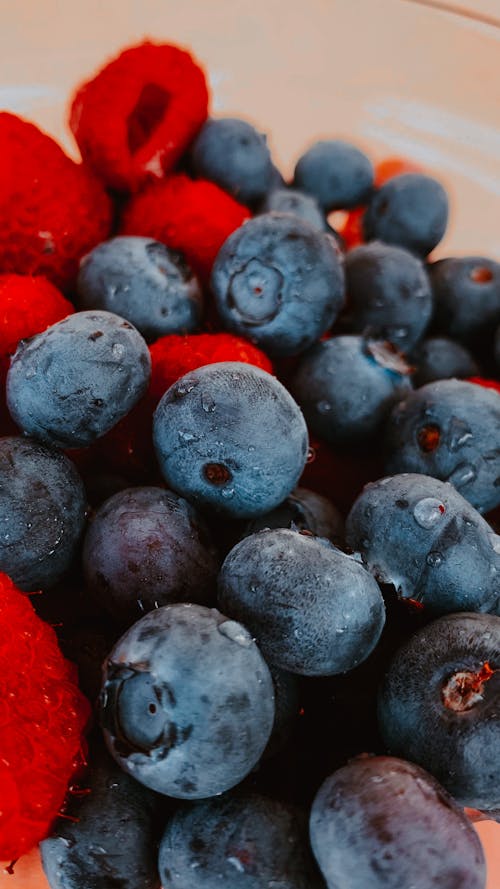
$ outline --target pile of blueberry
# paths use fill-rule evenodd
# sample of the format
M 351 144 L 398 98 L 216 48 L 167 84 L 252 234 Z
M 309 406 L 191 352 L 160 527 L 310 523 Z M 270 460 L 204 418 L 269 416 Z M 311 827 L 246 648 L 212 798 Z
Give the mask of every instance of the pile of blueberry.
M 483 850 L 465 808 L 495 818 L 500 814 L 500 537 L 496 531 L 500 504 L 500 264 L 483 256 L 431 259 L 448 225 L 448 199 L 440 183 L 422 172 L 401 172 L 380 183 L 370 161 L 357 147 L 338 140 L 317 142 L 299 158 L 291 183 L 278 173 L 265 138 L 243 119 L 210 118 L 177 163 L 185 176 L 212 182 L 248 208 L 251 217 L 224 240 L 207 285 L 177 249 L 145 235 L 116 233 L 82 258 L 72 300 L 77 311 L 19 344 L 7 372 L 6 397 L 15 432 L 0 439 L 0 567 L 22 591 L 44 590 L 33 602 L 40 615 L 57 625 L 62 650 L 78 664 L 81 687 L 96 707 L 89 738 L 89 768 L 40 850 L 50 889 L 431 889 L 485 889 Z M 156 347 L 182 340 L 189 351 L 203 332 L 215 338 L 230 333 L 266 353 L 274 373 L 242 360 L 199 361 L 151 402 Z M 357 247 L 328 221 L 340 209 L 363 219 Z M 135 417 L 130 464 L 119 458 L 120 438 L 108 437 Z M 138 441 L 146 457 L 135 461 Z

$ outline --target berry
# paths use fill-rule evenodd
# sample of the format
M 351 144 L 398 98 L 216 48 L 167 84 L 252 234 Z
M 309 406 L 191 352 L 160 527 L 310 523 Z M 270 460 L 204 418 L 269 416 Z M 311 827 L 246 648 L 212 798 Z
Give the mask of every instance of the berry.
M 262 514 L 280 504 L 296 485 L 307 457 L 308 439 L 306 426 L 300 410 L 288 392 L 276 378 L 256 367 L 238 362 L 223 362 L 204 366 L 180 378 L 164 395 L 155 411 L 153 427 L 153 439 L 161 471 L 168 485 L 190 501 L 202 507 L 209 507 L 227 516 L 247 519 Z
M 15 273 L 25 275 L 43 275 L 61 289 L 71 288 L 76 277 L 79 258 L 108 236 L 111 223 L 111 204 L 101 185 L 87 168 L 72 161 L 51 138 L 32 124 L 8 112 L 0 112 L 0 155 L 2 159 L 0 170 L 0 266 L 2 273 Z
M 480 345 L 483 337 L 490 339 L 493 329 L 500 321 L 500 263 L 481 256 L 446 258 L 430 264 L 428 270 L 434 298 L 434 324 L 436 331 L 470 345 Z
M 291 493 L 280 505 L 273 510 L 261 516 L 246 523 L 241 537 L 247 536 L 261 530 L 272 528 L 286 528 L 299 531 L 306 531 L 316 536 L 326 538 L 338 545 L 344 538 L 344 525 L 342 517 L 334 505 L 325 497 L 320 494 L 302 487 L 297 487 Z
M 11 274 L 0 275 L 0 366 L 8 367 L 10 358 L 15 352 L 20 339 L 27 339 L 74 312 L 74 307 L 55 286 L 42 276 L 35 276 Z
M 131 627 L 115 646 L 105 664 L 101 704 L 101 716 L 109 749 L 121 767 L 140 782 L 163 794 L 183 799 L 196 799 L 216 795 L 238 784 L 257 763 L 270 736 L 274 718 L 274 692 L 270 673 L 257 647 L 246 629 L 215 610 L 189 604 L 174 604 L 152 611 Z
M 5 437 L 0 440 L 0 571 L 7 573 L 20 588 L 27 591 L 50 587 L 63 577 L 77 552 L 78 543 L 83 531 L 86 514 L 86 498 L 83 484 L 72 462 L 59 452 L 27 438 Z
M 372 164 L 363 152 L 349 143 L 339 140 L 328 140 L 315 143 L 298 161 L 294 173 L 294 187 L 314 196 L 326 213 L 338 209 L 347 209 L 366 203 L 372 189 L 374 174 Z
M 190 149 L 190 159 L 196 176 L 213 182 L 226 191 L 243 204 L 252 205 L 264 198 L 271 186 L 273 175 L 273 168 L 266 138 L 247 122 L 241 119 L 224 117 L 209 120 L 203 125 Z
M 202 308 L 202 297 L 199 284 L 180 254 L 151 239 L 131 236 L 114 238 L 97 246 L 81 262 L 77 285 L 77 303 L 80 309 L 100 309 L 116 313 L 131 322 L 148 341 L 173 333 L 187 333 L 196 329 L 200 324 Z
M 479 838 L 466 816 L 433 777 L 417 766 L 397 758 L 376 756 L 356 759 L 327 778 L 317 793 L 311 810 L 310 829 L 312 848 L 329 889 L 407 889 L 427 889 L 438 886 L 444 889 L 485 889 L 486 866 Z
M 7 402 L 13 418 L 23 431 L 49 444 L 70 448 L 87 446 L 114 426 L 133 406 L 146 390 L 150 375 L 150 358 L 146 343 L 138 332 L 129 322 L 114 314 L 98 310 L 76 313 L 53 325 L 40 334 L 21 344 L 12 360 L 7 378 Z
M 208 281 L 214 260 L 219 250 L 229 235 L 249 218 L 249 211 L 213 183 L 202 180 L 193 181 L 183 174 L 170 175 L 166 180 L 150 187 L 130 200 L 125 209 L 121 229 L 122 234 L 146 236 L 164 242 L 169 248 L 183 253 L 187 262 L 204 282 Z
M 299 217 L 320 231 L 328 230 L 325 216 L 318 203 L 314 197 L 296 189 L 295 188 L 277 188 L 269 192 L 263 201 L 259 209 L 261 213 L 266 213 L 273 212 L 290 214 Z
M 418 173 L 404 173 L 389 179 L 374 193 L 363 218 L 365 240 L 370 241 L 374 239 L 405 248 L 422 257 L 427 256 L 441 240 L 445 232 L 448 219 L 448 198 L 441 184 L 431 177 Z
M 225 327 L 237 334 L 245 336 L 272 356 L 288 356 L 297 354 L 311 345 L 332 325 L 342 305 L 344 292 L 344 277 L 338 249 L 332 237 L 316 229 L 300 218 L 286 214 L 269 213 L 255 217 L 231 235 L 222 246 L 214 265 L 211 282 L 219 315 Z
M 416 762 L 435 776 L 461 805 L 483 810 L 500 808 L 500 709 L 500 617 L 487 614 L 451 614 L 437 620 L 415 634 L 397 652 L 388 670 L 379 694 L 379 723 L 384 743 L 391 752 Z
M 431 337 L 421 341 L 412 351 L 409 358 L 416 367 L 411 379 L 416 388 L 439 379 L 460 378 L 472 377 L 478 373 L 478 367 L 469 351 L 459 343 L 445 337 Z
M 90 706 L 77 687 L 74 667 L 61 655 L 54 630 L 37 617 L 28 597 L 22 594 L 6 574 L 0 574 L 0 785 L 2 789 L 0 817 L 0 861 L 13 860 L 27 852 L 46 836 L 64 801 L 69 782 L 78 766 L 83 733 L 90 715 Z
M 91 79 L 79 87 L 71 102 L 69 123 L 84 160 L 103 180 L 106 185 L 121 191 L 135 190 L 152 179 L 159 179 L 172 169 L 204 122 L 208 112 L 208 93 L 204 72 L 188 52 L 174 45 L 147 41 L 124 50 L 107 64 Z

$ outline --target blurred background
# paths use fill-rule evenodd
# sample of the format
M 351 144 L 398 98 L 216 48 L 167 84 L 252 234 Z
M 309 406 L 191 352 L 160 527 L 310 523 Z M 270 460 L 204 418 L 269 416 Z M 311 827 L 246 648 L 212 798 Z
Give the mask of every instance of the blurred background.
M 287 177 L 306 146 L 323 137 L 342 137 L 359 145 L 375 160 L 399 154 L 416 161 L 441 180 L 450 192 L 452 203 L 450 229 L 434 256 L 480 253 L 500 260 L 500 0 L 474 0 L 455 4 L 419 0 L 183 0 L 46 0 L 0 0 L 0 107 L 29 118 L 59 140 L 72 155 L 78 156 L 66 123 L 68 100 L 77 85 L 125 46 L 146 38 L 177 43 L 191 50 L 208 72 L 212 88 L 214 113 L 245 117 L 267 134 L 276 164 Z M 14 876 L 0 870 L 0 885 L 6 889 L 41 889 L 46 886 L 35 853 L 16 864 Z M 500 826 L 487 821 L 477 826 L 487 847 L 490 865 L 488 889 L 500 889 Z

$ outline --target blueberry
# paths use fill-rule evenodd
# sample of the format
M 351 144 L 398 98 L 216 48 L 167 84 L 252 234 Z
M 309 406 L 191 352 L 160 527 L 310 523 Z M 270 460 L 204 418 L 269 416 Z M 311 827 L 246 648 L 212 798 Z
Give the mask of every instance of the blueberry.
M 170 487 L 198 505 L 212 508 L 224 515 L 245 518 L 261 515 L 279 505 L 297 483 L 307 458 L 308 440 L 306 425 L 299 408 L 282 384 L 270 374 L 253 366 L 237 362 L 221 362 L 202 367 L 181 378 L 162 397 L 154 416 L 153 438 L 162 474 Z
M 305 350 L 332 325 L 343 303 L 344 277 L 339 248 L 331 235 L 317 230 L 306 221 L 290 214 L 267 213 L 253 218 L 235 231 L 224 243 L 215 260 L 211 281 L 218 312 L 224 326 L 232 332 L 244 336 L 273 356 L 293 355 Z
M 450 614 L 437 620 L 415 634 L 397 652 L 388 670 L 379 695 L 379 726 L 385 744 L 391 752 L 416 762 L 433 774 L 461 805 L 483 810 L 499 808 L 500 801 L 500 617 L 487 614 Z
M 300 708 L 300 700 L 299 681 L 297 676 L 287 671 L 281 669 L 271 664 L 268 664 L 273 683 L 275 698 L 275 716 L 272 731 L 266 748 L 263 754 L 263 759 L 275 756 L 288 742 L 294 730 Z
M 300 531 L 307 531 L 316 536 L 327 538 L 336 544 L 341 543 L 344 537 L 344 524 L 341 514 L 328 498 L 306 488 L 297 487 L 276 509 L 246 523 L 241 536 L 246 536 L 267 528 L 287 528 Z
M 258 132 L 249 122 L 236 118 L 209 119 L 201 129 L 192 146 L 190 158 L 194 172 L 197 176 L 214 182 L 242 203 L 251 205 L 257 201 L 261 200 L 269 189 L 273 178 L 273 167 L 265 136 Z
M 325 780 L 313 803 L 310 821 L 310 832 L 312 848 L 329 889 L 428 889 L 439 886 L 443 889 L 485 889 L 486 865 L 479 837 L 465 815 L 433 777 L 415 765 L 396 758 L 376 756 L 357 759 L 337 771 Z
M 462 345 L 454 340 L 444 337 L 430 337 L 421 341 L 413 350 L 409 356 L 409 360 L 416 367 L 411 380 L 416 388 L 431 382 L 441 379 L 458 378 L 465 378 L 479 375 L 479 369 L 470 352 Z
M 432 312 L 432 299 L 430 285 L 422 262 L 408 251 L 400 247 L 374 242 L 348 251 L 345 264 L 346 282 L 346 310 L 342 319 L 348 331 L 359 333 L 368 333 L 375 338 L 388 340 L 400 350 L 406 351 L 414 346 L 422 336 L 430 320 Z
M 199 283 L 181 255 L 163 244 L 150 238 L 131 236 L 119 236 L 100 244 L 81 260 L 77 284 L 77 302 L 80 309 L 100 309 L 115 313 L 131 322 L 148 341 L 173 333 L 188 333 L 197 329 L 200 323 L 202 308 L 202 296 Z
M 275 212 L 289 214 L 296 216 L 304 220 L 317 229 L 321 231 L 327 230 L 327 225 L 325 216 L 318 203 L 314 197 L 296 189 L 290 188 L 277 188 L 268 193 L 259 209 L 261 213 Z
M 269 670 L 253 639 L 244 627 L 215 610 L 192 604 L 173 604 L 152 611 L 131 627 L 115 646 L 105 664 L 101 703 L 101 717 L 109 749 L 122 768 L 143 784 L 159 792 L 176 798 L 195 799 L 219 794 L 240 782 L 257 763 L 269 740 L 274 718 L 274 690 Z
M 40 845 L 43 868 L 51 889 L 130 889 L 161 889 L 157 863 L 158 803 L 155 794 L 141 785 L 118 767 L 107 753 L 93 748 L 90 773 L 86 780 L 89 785 L 88 792 L 77 793 L 68 813 L 70 818 L 57 821 L 50 837 L 42 841 Z
M 494 390 L 463 380 L 452 379 L 433 382 L 411 392 L 394 407 L 386 423 L 386 444 L 388 455 L 385 468 L 388 475 L 404 472 L 422 473 L 451 483 L 479 511 L 486 512 L 500 504 L 500 451 L 498 438 L 500 429 L 500 394 Z
M 267 660 L 285 670 L 307 676 L 325 676 L 345 672 L 352 669 L 368 657 L 379 639 L 385 620 L 383 599 L 377 584 L 361 564 L 335 547 L 328 541 L 286 529 L 275 529 L 258 532 L 240 541 L 226 557 L 219 575 L 219 607 L 226 613 L 246 626 L 253 635 Z
M 492 330 L 500 321 L 500 263 L 488 258 L 479 256 L 446 258 L 430 264 L 428 269 L 434 297 L 434 324 L 436 330 L 452 338 L 471 345 L 476 345 L 486 335 L 489 339 Z
M 500 326 L 496 329 L 495 342 L 495 359 L 498 370 L 500 371 Z
M 360 553 L 369 570 L 383 583 L 392 584 L 401 597 L 418 601 L 433 615 L 457 611 L 489 611 L 500 613 L 500 539 L 481 516 L 451 485 L 423 475 L 401 474 L 369 484 L 355 502 L 346 520 L 346 538 L 349 546 Z
M 301 812 L 289 805 L 256 794 L 240 793 L 197 803 L 179 810 L 168 822 L 160 845 L 159 868 L 163 885 L 172 889 L 257 889 L 274 886 L 278 889 L 320 889 L 324 885 L 314 863 L 309 846 L 306 821 Z
M 448 199 L 445 191 L 441 184 L 431 177 L 418 173 L 404 173 L 391 178 L 375 192 L 363 217 L 364 234 L 367 241 L 378 240 L 405 248 L 423 257 L 427 256 L 441 240 L 446 230 L 448 219 Z
M 129 322 L 115 314 L 102 311 L 83 311 L 71 315 L 28 340 L 22 341 L 12 359 L 7 377 L 7 402 L 13 419 L 24 432 L 46 443 L 65 448 L 86 447 L 108 431 L 127 414 L 144 393 L 149 383 L 151 362 L 148 348 L 143 338 Z
M 309 426 L 313 432 L 334 446 L 360 445 L 367 446 L 380 431 L 385 419 L 393 406 L 411 387 L 408 375 L 409 369 L 401 358 L 385 343 L 368 340 L 360 336 L 346 335 L 333 337 L 316 344 L 302 357 L 290 379 L 290 390 L 303 411 Z
M 88 528 L 83 544 L 82 559 L 87 586 L 112 615 L 116 622 L 130 625 L 147 611 L 169 603 L 187 601 L 207 605 L 214 596 L 218 564 L 217 555 L 204 522 L 193 507 L 175 493 L 157 487 L 135 487 L 119 492 L 106 501 L 95 514 Z
M 314 196 L 326 213 L 336 209 L 348 209 L 365 203 L 369 197 L 373 186 L 374 174 L 372 164 L 365 154 L 352 144 L 339 140 L 318 141 L 299 158 L 294 173 L 294 186 Z
M 69 568 L 76 553 L 85 522 L 87 503 L 83 484 L 72 462 L 61 453 L 30 439 L 12 436 L 0 439 L 0 571 L 9 575 L 17 586 L 26 591 L 49 587 L 55 584 Z

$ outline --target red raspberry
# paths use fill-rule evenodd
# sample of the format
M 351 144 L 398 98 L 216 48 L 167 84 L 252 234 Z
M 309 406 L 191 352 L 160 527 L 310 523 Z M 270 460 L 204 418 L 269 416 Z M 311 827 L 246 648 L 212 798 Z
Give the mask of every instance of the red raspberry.
M 132 199 L 126 208 L 122 224 L 121 234 L 149 236 L 184 254 L 187 261 L 202 280 L 207 281 L 215 258 L 224 241 L 250 216 L 249 211 L 216 185 L 203 179 L 194 181 L 180 173 L 154 185 Z
M 174 45 L 145 42 L 125 50 L 103 67 L 95 77 L 80 87 L 73 100 L 70 112 L 70 126 L 84 159 L 108 186 L 121 191 L 136 190 L 151 178 L 161 178 L 172 169 L 207 118 L 209 97 L 204 73 L 188 52 Z
M 62 289 L 71 287 L 77 274 L 79 258 L 108 236 L 111 223 L 111 203 L 101 185 L 89 170 L 67 157 L 58 144 L 34 125 L 8 112 L 0 112 L 0 267 L 3 272 L 13 272 L 28 275 L 44 275 Z
M 19 591 L 5 574 L 0 574 L 0 784 L 1 792 L 0 821 L 0 860 L 7 861 L 18 858 L 46 836 L 65 799 L 69 781 L 81 763 L 82 735 L 90 716 L 90 705 L 76 686 L 76 669 L 61 655 L 54 630 L 37 616 L 28 597 Z

